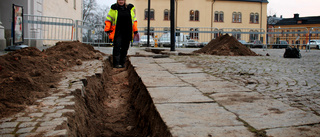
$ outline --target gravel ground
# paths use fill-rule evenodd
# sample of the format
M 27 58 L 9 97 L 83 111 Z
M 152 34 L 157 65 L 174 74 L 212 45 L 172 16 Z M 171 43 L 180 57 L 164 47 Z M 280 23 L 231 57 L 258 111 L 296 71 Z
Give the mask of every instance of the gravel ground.
M 311 52 L 306 52 L 305 50 L 301 50 L 302 59 L 293 59 L 283 58 L 284 49 L 269 49 L 265 51 L 261 49 L 251 49 L 255 52 L 263 56 L 214 56 L 210 55 L 188 56 L 173 56 L 171 57 L 177 60 L 183 62 L 192 67 L 202 67 L 204 71 L 218 77 L 225 79 L 266 95 L 270 96 L 294 107 L 320 115 L 320 50 L 311 50 Z M 267 52 L 270 56 L 266 56 Z

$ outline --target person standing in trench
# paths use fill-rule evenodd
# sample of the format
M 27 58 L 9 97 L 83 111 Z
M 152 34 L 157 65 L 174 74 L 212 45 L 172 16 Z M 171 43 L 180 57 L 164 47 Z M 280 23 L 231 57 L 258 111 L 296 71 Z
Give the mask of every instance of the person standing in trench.
M 117 0 L 117 3 L 113 4 L 106 18 L 104 31 L 109 35 L 109 39 L 112 39 L 113 43 L 113 67 L 116 68 L 125 68 L 124 64 L 126 60 L 127 54 L 129 47 L 130 41 L 132 41 L 133 37 L 133 35 L 138 33 L 137 22 L 137 20 L 135 14 L 135 9 L 134 5 L 130 4 L 126 4 L 126 0 Z

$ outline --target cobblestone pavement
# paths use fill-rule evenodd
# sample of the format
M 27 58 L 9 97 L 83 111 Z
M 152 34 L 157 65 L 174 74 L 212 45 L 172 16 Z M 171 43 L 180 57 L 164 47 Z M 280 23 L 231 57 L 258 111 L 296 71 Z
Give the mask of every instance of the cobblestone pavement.
M 92 61 L 84 61 L 82 65 L 73 67 L 69 72 L 65 72 L 64 75 L 65 77 L 59 82 L 59 86 L 55 90 L 51 91 L 51 95 L 45 98 L 37 100 L 35 105 L 28 106 L 24 111 L 12 116 L 6 118 L 0 119 L 0 137 L 13 137 L 17 136 L 21 137 L 30 136 L 68 136 L 67 125 L 67 118 L 66 113 L 75 113 L 74 106 L 76 101 L 73 100 L 74 96 L 70 94 L 77 89 L 83 89 L 83 83 L 80 79 L 86 79 L 87 76 L 91 76 L 97 74 L 101 74 L 103 70 L 103 62 L 100 60 L 94 60 Z
M 311 50 L 311 52 L 301 51 L 302 57 L 301 59 L 293 59 L 283 58 L 284 49 L 269 49 L 265 51 L 261 49 L 252 49 L 257 53 L 263 55 L 255 57 L 249 56 L 242 57 L 236 56 L 213 56 L 209 55 L 189 56 L 185 57 L 177 56 L 171 57 L 177 60 L 185 63 L 192 67 L 202 67 L 204 71 L 213 75 L 219 77 L 250 89 L 272 97 L 292 106 L 296 107 L 308 112 L 311 112 L 319 116 L 320 114 L 320 50 Z M 270 56 L 266 56 L 267 52 Z

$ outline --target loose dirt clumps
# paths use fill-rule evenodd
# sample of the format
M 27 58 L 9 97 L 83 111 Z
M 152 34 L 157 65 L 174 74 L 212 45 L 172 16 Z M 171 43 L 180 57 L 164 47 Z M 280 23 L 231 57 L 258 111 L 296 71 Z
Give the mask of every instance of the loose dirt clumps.
M 258 54 L 257 54 L 242 44 L 236 39 L 232 36 L 230 36 L 227 34 L 225 35 L 223 35 L 215 39 L 210 41 L 206 46 L 198 50 L 194 51 L 194 53 L 200 53 L 213 55 L 226 56 L 258 56 Z
M 50 89 L 56 87 L 55 83 L 59 81 L 61 77 L 61 72 L 68 70 L 68 68 L 76 64 L 76 60 L 102 59 L 102 55 L 105 54 L 96 50 L 90 45 L 89 45 L 74 41 L 75 42 L 59 42 L 54 46 L 43 51 L 41 51 L 36 48 L 32 47 L 26 48 L 9 53 L 0 57 L 0 113 L 0 118 L 11 115 L 20 111 L 24 109 L 26 105 L 32 105 L 37 98 L 41 98 L 47 96 Z

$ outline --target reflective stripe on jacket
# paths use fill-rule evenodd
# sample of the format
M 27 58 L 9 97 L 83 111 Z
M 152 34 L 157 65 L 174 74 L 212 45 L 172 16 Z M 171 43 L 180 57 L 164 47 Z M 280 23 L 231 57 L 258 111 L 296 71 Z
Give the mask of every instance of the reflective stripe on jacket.
M 105 26 L 104 31 L 106 32 L 110 32 L 109 36 L 110 37 L 108 38 L 113 40 L 114 38 L 116 27 L 117 20 L 118 16 L 118 12 L 116 8 L 115 9 L 116 5 L 117 4 L 112 5 L 110 10 L 106 18 L 105 22 Z M 130 4 L 126 6 L 128 7 L 126 8 L 131 8 L 130 12 L 131 14 L 131 18 L 133 27 L 132 28 L 133 32 L 134 32 L 138 31 L 137 24 L 137 20 L 135 14 L 135 7 L 131 4 Z

